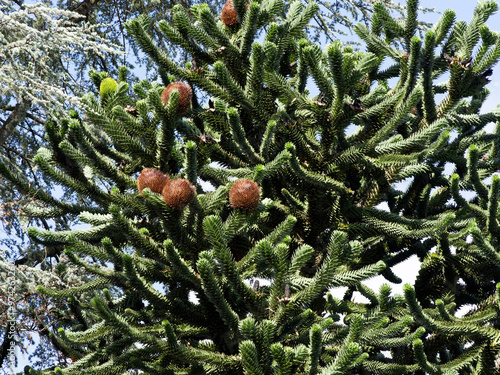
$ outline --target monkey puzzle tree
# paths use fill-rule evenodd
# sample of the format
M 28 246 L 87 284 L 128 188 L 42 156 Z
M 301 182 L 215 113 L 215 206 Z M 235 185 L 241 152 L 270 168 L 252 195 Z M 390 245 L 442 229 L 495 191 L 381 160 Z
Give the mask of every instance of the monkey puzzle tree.
M 157 72 L 148 56 L 141 53 L 125 30 L 124 23 L 142 13 L 148 14 L 153 21 L 164 20 L 171 21 L 171 9 L 177 2 L 102 0 L 59 0 L 56 5 L 44 3 L 30 4 L 23 0 L 7 0 L 0 5 L 0 33 L 4 42 L 0 50 L 3 65 L 0 71 L 0 110 L 0 149 L 2 154 L 17 164 L 17 173 L 25 178 L 25 182 L 42 189 L 55 188 L 40 173 L 32 161 L 34 154 L 45 142 L 44 122 L 55 112 L 68 111 L 79 106 L 77 98 L 89 88 L 88 70 L 92 68 L 116 76 L 121 63 L 130 68 L 129 83 L 136 82 L 136 75 L 142 75 L 145 69 L 149 79 L 156 79 Z M 42 339 L 35 349 L 40 362 L 45 364 L 58 355 L 54 351 L 57 345 L 45 327 L 51 325 L 54 318 L 47 307 L 53 301 L 32 292 L 32 284 L 41 278 L 52 279 L 60 276 L 54 266 L 59 260 L 63 246 L 45 246 L 29 241 L 25 228 L 32 225 L 48 228 L 67 229 L 73 227 L 75 215 L 63 215 L 55 220 L 28 218 L 23 215 L 24 206 L 31 201 L 31 196 L 20 190 L 12 190 L 10 184 L 0 178 L 0 218 L 4 235 L 0 237 L 0 251 L 6 259 L 0 263 L 0 285 L 0 323 L 9 318 L 3 309 L 7 299 L 7 275 L 15 266 L 24 265 L 16 270 L 17 278 L 31 281 L 15 290 L 17 295 L 27 297 L 18 301 L 19 313 L 23 316 L 22 323 L 17 326 L 20 341 L 31 335 L 30 327 L 37 327 Z M 366 22 L 371 18 L 372 2 L 340 0 L 335 2 L 318 2 L 321 8 L 307 28 L 308 35 L 316 41 L 321 35 L 331 40 L 358 21 Z M 155 26 L 157 22 L 151 22 L 148 29 L 157 44 L 178 61 L 189 58 L 188 54 L 170 43 Z M 79 282 L 72 272 L 65 272 L 65 283 L 72 285 Z M 216 12 L 222 8 L 223 2 L 216 0 L 206 3 Z M 388 0 L 384 0 L 385 6 L 400 12 L 404 8 Z M 110 48 L 112 44 L 121 46 L 127 53 L 121 54 Z M 197 1 L 179 2 L 183 7 L 188 8 Z M 29 340 L 31 345 L 19 344 L 32 350 L 35 341 Z M 289 1 L 280 12 L 286 13 Z M 8 340 L 3 340 L 2 348 L 6 347 Z M 101 37 L 96 36 L 96 29 Z
M 27 186 L 5 161 L 0 165 L 1 174 L 37 199 L 26 211 L 34 217 L 54 218 L 67 213 L 78 215 L 87 228 L 64 231 L 28 230 L 34 240 L 50 246 L 65 246 L 65 261 L 84 269 L 91 280 L 83 286 L 61 290 L 39 286 L 41 293 L 65 300 L 59 327 L 54 327 L 54 338 L 72 363 L 49 371 L 57 373 L 121 374 L 129 370 L 151 374 L 302 374 L 485 374 L 497 371 L 499 299 L 498 206 L 500 160 L 498 153 L 500 127 L 488 134 L 484 126 L 498 121 L 499 112 L 479 114 L 491 69 L 500 56 L 500 36 L 483 24 L 498 7 L 492 0 L 479 3 L 470 24 L 456 20 L 452 10 L 444 12 L 439 22 L 420 39 L 417 35 L 417 0 L 409 1 L 405 23 L 397 23 L 381 3 L 375 5 L 371 27 L 359 25 L 354 29 L 367 45 L 367 52 L 356 52 L 336 41 L 323 49 L 308 39 L 305 28 L 318 9 L 316 4 L 291 3 L 286 14 L 281 0 L 227 2 L 218 16 L 204 4 L 173 8 L 172 24 L 160 21 L 157 28 L 171 41 L 192 56 L 192 63 L 181 66 L 170 59 L 146 32 L 151 20 L 144 15 L 127 23 L 127 30 L 158 66 L 162 82 L 142 81 L 129 90 L 124 69 L 116 82 L 104 74 L 91 74 L 100 94 L 83 97 L 86 113 L 46 124 L 48 147 L 39 150 L 34 161 L 47 177 L 75 192 L 73 200 L 63 201 Z M 415 254 L 423 261 L 415 286 L 405 285 L 404 295 L 392 295 L 388 284 L 373 292 L 363 281 L 379 273 L 391 282 L 402 282 L 391 268 Z M 457 317 L 457 309 L 467 304 L 476 307 L 464 317 Z M 335 298 L 328 290 L 347 286 L 344 298 Z M 312 97 L 307 84 L 310 77 L 321 93 Z M 368 302 L 351 300 L 354 292 L 360 292 Z M 455 168 L 451 177 L 443 172 L 449 162 Z M 396 183 L 410 180 L 404 191 L 397 190 Z M 471 189 L 476 195 L 468 200 L 460 193 Z M 205 106 L 199 99 L 204 94 L 211 98 Z M 389 211 L 379 208 L 385 201 Z

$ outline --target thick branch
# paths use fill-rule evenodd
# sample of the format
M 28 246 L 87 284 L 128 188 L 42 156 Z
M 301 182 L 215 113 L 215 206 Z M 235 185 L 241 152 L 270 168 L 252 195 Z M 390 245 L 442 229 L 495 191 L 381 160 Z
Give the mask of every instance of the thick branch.
M 91 11 L 101 0 L 83 0 L 80 4 L 79 3 L 73 11 L 80 14 L 86 19 L 88 18 L 88 15 Z
M 15 129 L 17 125 L 25 119 L 27 110 L 28 110 L 30 103 L 28 100 L 22 99 L 14 108 L 9 116 L 0 128 L 0 146 L 3 146 L 7 139 Z
M 8 320 L 7 323 L 5 333 L 4 340 L 0 349 L 0 366 L 2 366 L 4 361 L 9 357 L 9 349 L 11 345 L 12 342 L 14 341 L 12 336 L 13 335 L 9 334 L 15 330 L 15 324 L 16 324 L 15 320 Z
M 55 349 L 57 350 L 63 355 L 67 358 L 72 357 L 77 353 L 73 352 L 68 348 L 61 343 L 54 334 L 42 321 L 38 321 L 38 328 L 39 328 L 38 332 L 39 334 L 44 336 L 49 339 Z

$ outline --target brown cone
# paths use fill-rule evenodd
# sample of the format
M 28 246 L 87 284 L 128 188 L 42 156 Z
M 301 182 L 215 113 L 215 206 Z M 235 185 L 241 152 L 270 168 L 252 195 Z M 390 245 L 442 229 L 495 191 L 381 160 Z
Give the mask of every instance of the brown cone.
M 260 198 L 260 189 L 257 183 L 253 181 L 245 179 L 243 179 L 235 182 L 230 191 L 229 196 L 229 200 L 232 208 L 240 208 L 249 210 L 253 210 L 258 206 Z
M 162 103 L 166 106 L 169 102 L 171 91 L 178 91 L 179 95 L 178 106 L 178 113 L 182 115 L 186 113 L 190 109 L 191 105 L 192 95 L 192 90 L 190 85 L 186 83 L 182 82 L 173 82 L 166 87 L 162 93 L 161 98 Z
M 228 0 L 224 5 L 221 11 L 221 19 L 224 24 L 228 27 L 234 26 L 239 24 L 236 9 L 235 9 L 233 0 Z
M 157 193 L 161 193 L 165 185 L 169 179 L 169 176 L 156 169 L 150 168 L 145 168 L 141 173 L 137 179 L 137 188 L 141 194 L 143 189 L 148 188 L 153 192 Z
M 195 187 L 188 181 L 184 179 L 176 179 L 168 181 L 163 190 L 162 195 L 163 199 L 167 205 L 173 209 L 182 210 L 189 204 L 193 201 L 195 194 Z

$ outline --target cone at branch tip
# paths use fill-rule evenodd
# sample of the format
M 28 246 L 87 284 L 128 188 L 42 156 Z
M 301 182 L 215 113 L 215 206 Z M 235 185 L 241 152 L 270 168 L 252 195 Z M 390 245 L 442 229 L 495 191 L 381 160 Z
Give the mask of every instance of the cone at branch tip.
M 138 190 L 141 194 L 144 188 L 148 188 L 155 193 L 162 193 L 165 186 L 170 177 L 157 169 L 151 168 L 145 168 L 141 173 L 137 179 L 137 184 Z
M 170 97 L 172 91 L 178 91 L 179 95 L 178 106 L 178 113 L 182 115 L 186 113 L 190 109 L 191 105 L 192 96 L 193 94 L 191 86 L 189 84 L 182 82 L 173 82 L 166 87 L 162 93 L 161 98 L 162 103 L 166 106 L 168 104 Z
M 106 95 L 111 94 L 117 90 L 118 86 L 117 82 L 112 78 L 108 77 L 102 80 L 100 86 L 100 96 L 103 97 Z
M 179 210 L 183 210 L 186 206 L 192 202 L 195 196 L 196 188 L 188 181 L 184 179 L 174 179 L 167 182 L 164 188 L 162 193 L 162 197 L 165 203 L 173 209 Z
M 232 208 L 240 208 L 248 210 L 253 210 L 258 206 L 260 199 L 260 189 L 257 183 L 253 181 L 246 179 L 242 179 L 235 182 L 232 187 L 229 194 L 229 200 Z
M 228 27 L 239 25 L 239 22 L 236 9 L 233 0 L 228 0 L 224 5 L 221 11 L 221 19 L 224 24 Z

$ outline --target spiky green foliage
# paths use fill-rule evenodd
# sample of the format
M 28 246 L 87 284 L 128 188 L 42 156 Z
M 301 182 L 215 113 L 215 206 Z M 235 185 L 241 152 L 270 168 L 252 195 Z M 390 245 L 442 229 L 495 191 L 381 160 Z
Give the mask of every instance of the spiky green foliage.
M 490 1 L 479 3 L 472 23 L 455 22 L 453 12 L 444 12 L 441 21 L 420 40 L 417 34 L 417 1 L 409 1 L 407 21 L 399 24 L 379 2 L 371 29 L 360 24 L 355 31 L 367 43 L 368 52 L 357 52 L 336 42 L 323 49 L 306 38 L 305 27 L 318 10 L 316 3 L 293 2 L 285 14 L 279 1 L 235 2 L 241 24 L 227 29 L 205 5 L 174 9 L 174 25 L 160 24 L 162 33 L 194 57 L 197 68 L 180 66 L 167 57 L 148 34 L 149 17 L 143 16 L 126 24 L 129 32 L 164 73 L 165 85 L 174 80 L 187 81 L 195 94 L 188 118 L 178 115 L 178 96 L 174 92 L 166 105 L 159 99 L 164 86 L 144 81 L 133 87 L 134 94 L 123 81 L 102 99 L 89 95 L 82 99 L 89 109 L 83 117 L 52 125 L 50 148 L 41 149 L 34 161 L 52 180 L 89 199 L 81 205 L 59 203 L 47 194 L 34 195 L 50 209 L 32 208 L 31 213 L 47 216 L 75 212 L 90 228 L 56 232 L 30 228 L 32 240 L 66 248 L 66 258 L 93 276 L 86 284 L 61 291 L 38 287 L 46 295 L 68 298 L 93 291 L 96 295 L 88 309 L 92 323 L 74 326 L 57 335 L 77 362 L 54 372 L 105 374 L 137 370 L 150 374 L 405 374 L 488 373 L 496 365 L 499 337 L 498 197 L 499 179 L 493 175 L 500 167 L 498 152 L 500 125 L 493 134 L 483 131 L 488 123 L 499 121 L 500 112 L 479 114 L 489 71 L 500 56 L 497 51 L 500 35 L 488 30 L 484 22 L 497 5 Z M 139 195 L 133 178 L 144 168 L 156 168 L 174 178 L 185 178 L 196 185 L 197 196 L 184 210 L 173 210 L 147 188 Z M 405 286 L 404 295 L 392 295 L 390 286 L 384 284 L 378 293 L 367 286 L 365 280 L 381 273 L 390 282 L 401 282 L 392 268 L 415 254 L 423 262 L 415 286 Z M 254 210 L 231 209 L 227 196 L 235 178 L 251 179 L 260 185 L 261 201 Z M 321 93 L 312 97 L 304 83 L 311 77 Z M 196 97 L 203 89 L 212 99 L 202 107 Z M 467 304 L 476 308 L 460 319 L 456 310 Z M 17 185 L 17 176 L 4 165 L 0 170 Z M 328 290 L 348 287 L 341 300 Z M 461 195 L 462 190 L 473 190 L 478 195 L 470 200 Z M 447 162 L 455 165 L 453 176 L 443 174 Z M 409 185 L 401 192 L 395 185 L 410 179 Z M 369 302 L 351 300 L 357 291 Z M 215 189 L 210 192 L 202 182 L 209 181 Z M 388 211 L 378 206 L 387 202 Z

